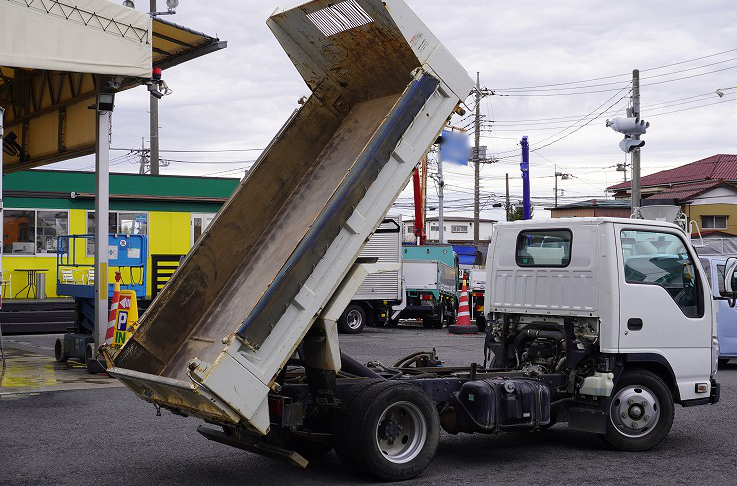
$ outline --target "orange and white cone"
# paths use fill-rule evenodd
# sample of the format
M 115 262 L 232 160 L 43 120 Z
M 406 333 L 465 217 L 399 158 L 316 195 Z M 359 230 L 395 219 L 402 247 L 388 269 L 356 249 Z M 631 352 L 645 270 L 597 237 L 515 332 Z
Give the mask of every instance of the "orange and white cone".
M 105 341 L 105 345 L 112 345 L 117 321 L 117 313 L 120 297 L 120 281 L 121 277 L 120 272 L 116 272 L 113 294 L 109 316 L 108 326 L 106 330 Z
M 462 292 L 460 298 L 456 323 L 448 327 L 451 334 L 474 334 L 478 333 L 478 328 L 476 324 L 471 325 L 470 317 L 469 302 L 466 281 L 464 278 L 462 288 Z

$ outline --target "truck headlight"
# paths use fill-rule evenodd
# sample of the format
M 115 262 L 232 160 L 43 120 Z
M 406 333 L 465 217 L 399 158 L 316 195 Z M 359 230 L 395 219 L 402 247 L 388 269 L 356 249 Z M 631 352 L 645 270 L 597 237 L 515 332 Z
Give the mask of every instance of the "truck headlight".
M 712 352 L 712 356 L 711 375 L 713 376 L 717 373 L 718 369 L 719 351 L 719 342 L 716 337 L 712 337 L 712 344 L 711 348 Z

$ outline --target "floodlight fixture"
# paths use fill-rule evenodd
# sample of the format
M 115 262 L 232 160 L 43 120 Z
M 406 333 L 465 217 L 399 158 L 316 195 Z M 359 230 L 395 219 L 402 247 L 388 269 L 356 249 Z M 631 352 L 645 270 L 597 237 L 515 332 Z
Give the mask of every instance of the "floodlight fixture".
M 99 93 L 97 101 L 97 112 L 113 112 L 114 106 L 114 93 Z

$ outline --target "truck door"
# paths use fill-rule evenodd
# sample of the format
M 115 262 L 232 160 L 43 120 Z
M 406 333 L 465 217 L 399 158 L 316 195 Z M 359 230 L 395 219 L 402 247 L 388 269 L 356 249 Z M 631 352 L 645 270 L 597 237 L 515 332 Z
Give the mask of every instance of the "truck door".
M 679 230 L 664 228 L 653 229 L 634 226 L 615 225 L 619 259 L 620 316 L 619 345 L 620 353 L 656 356 L 661 362 L 664 358 L 675 373 L 682 399 L 704 398 L 704 394 L 695 394 L 695 383 L 709 383 L 711 372 L 712 301 L 701 267 Z

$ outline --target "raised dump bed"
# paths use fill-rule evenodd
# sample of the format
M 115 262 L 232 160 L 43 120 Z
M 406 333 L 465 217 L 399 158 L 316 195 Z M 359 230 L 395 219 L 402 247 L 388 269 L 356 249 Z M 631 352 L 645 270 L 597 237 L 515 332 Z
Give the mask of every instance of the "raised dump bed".
M 472 88 L 472 81 L 462 68 L 401 0 L 351 0 L 340 2 L 317 0 L 289 9 L 275 11 L 268 24 L 313 93 L 286 123 L 145 314 L 129 342 L 112 358 L 112 373 L 143 398 L 179 412 L 222 423 L 241 423 L 266 434 L 269 424 L 267 395 L 276 377 L 349 272 L 366 241 L 408 181 L 415 166 L 435 140 L 450 115 Z

